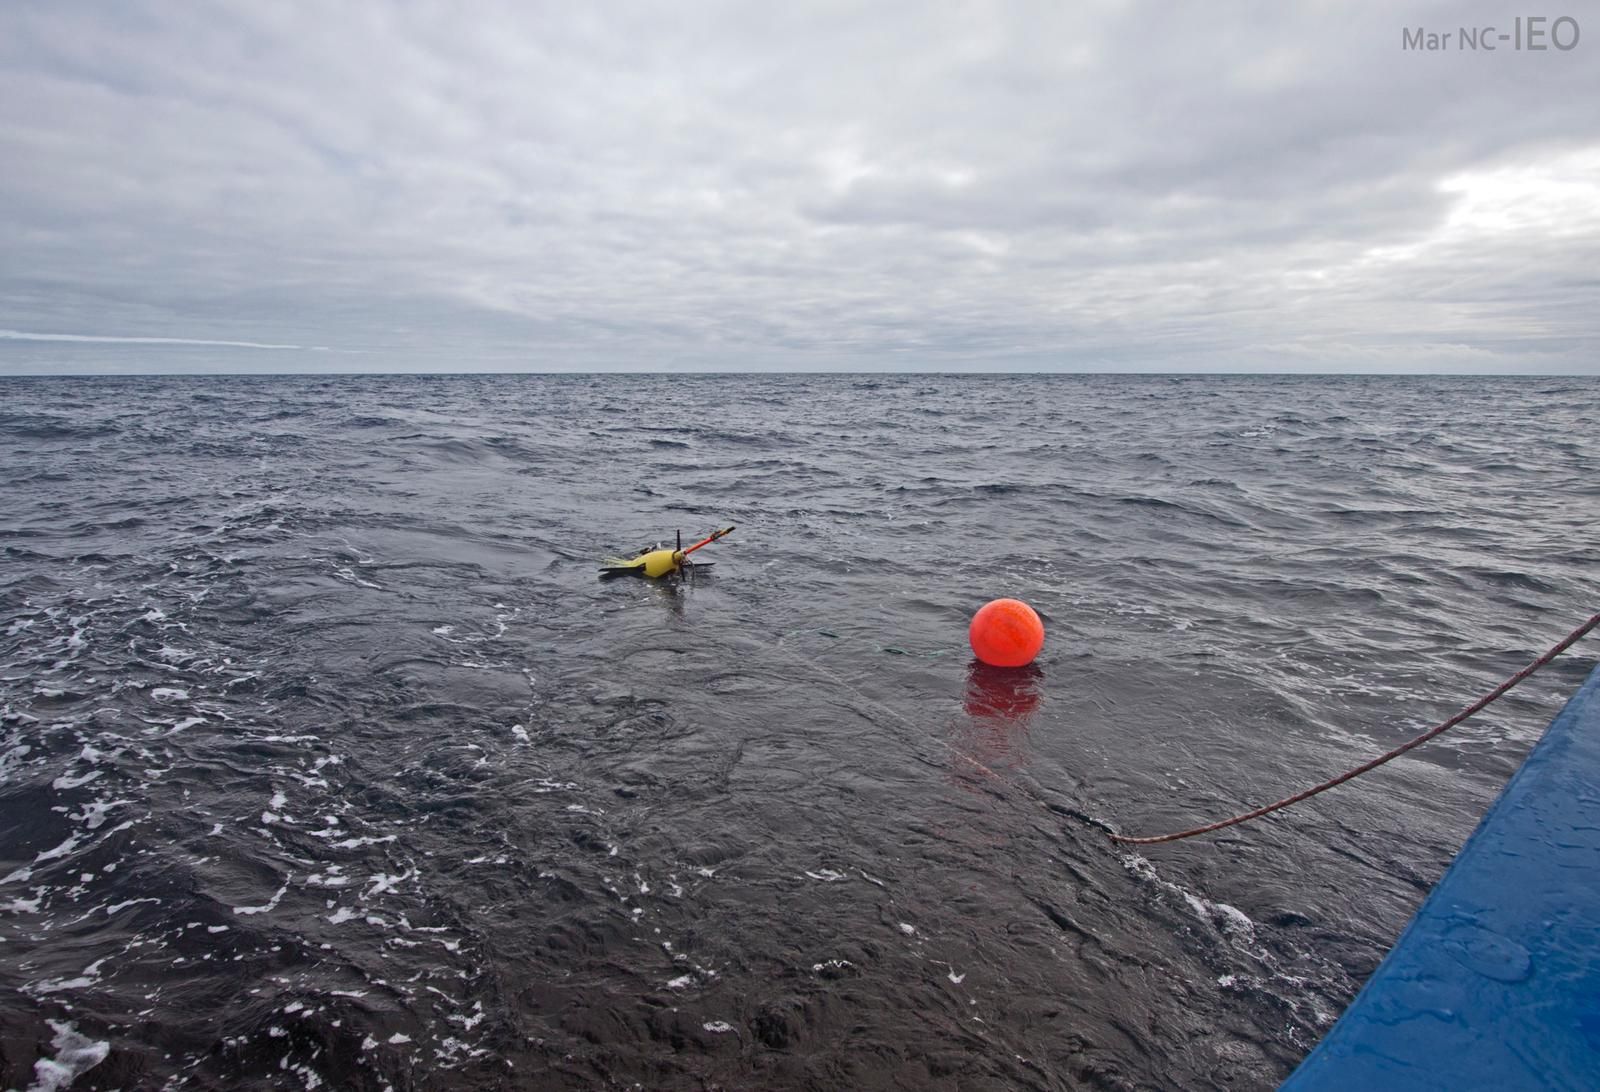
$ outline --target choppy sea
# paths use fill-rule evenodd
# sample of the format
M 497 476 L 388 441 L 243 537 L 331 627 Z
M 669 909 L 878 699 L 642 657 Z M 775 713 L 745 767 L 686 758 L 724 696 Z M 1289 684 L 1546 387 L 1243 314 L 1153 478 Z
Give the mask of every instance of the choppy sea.
M 0 1084 L 7 1088 L 674 1089 L 1270 1089 L 1336 1019 L 1596 654 L 1583 644 L 1477 719 L 1387 767 L 1271 819 L 1140 853 L 1109 843 L 1102 828 L 1161 834 L 1277 798 L 1376 754 L 1458 709 L 1530 660 L 1600 604 L 1597 379 L 929 376 L 307 377 L 0 379 Z M 1027 599 L 1046 620 L 1048 643 L 1032 670 L 977 668 L 964 641 L 971 612 L 999 595 Z M 731 523 L 738 530 L 696 556 L 716 563 L 687 581 L 597 580 L 599 558 Z

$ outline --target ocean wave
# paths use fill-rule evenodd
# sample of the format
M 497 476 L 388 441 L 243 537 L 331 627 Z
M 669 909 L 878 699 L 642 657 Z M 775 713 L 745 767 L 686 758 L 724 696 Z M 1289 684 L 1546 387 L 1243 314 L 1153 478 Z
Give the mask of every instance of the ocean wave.
M 368 377 L 82 381 L 9 383 L 0 431 L 8 456 L 0 604 L 0 940 L 16 973 L 0 1019 L 61 1065 L 105 1054 L 86 1079 L 476 1088 L 518 1080 L 547 1087 L 748 1085 L 752 1059 L 804 1058 L 825 1083 L 927 1083 L 931 1058 L 947 1083 L 1004 1088 L 1045 1072 L 1132 1086 L 1272 1086 L 1355 991 L 1583 666 L 1559 661 L 1472 729 L 1263 824 L 1133 861 L 1105 852 L 1104 826 L 1152 834 L 1228 814 L 1371 756 L 1504 679 L 1600 594 L 1600 573 L 1581 525 L 1600 467 L 1567 418 L 1594 384 L 1231 378 L 761 376 L 658 383 L 633 377 Z M 1020 693 L 974 668 L 965 627 L 979 604 L 1003 596 L 1028 599 L 1047 621 L 1045 647 Z M 732 522 L 739 530 L 701 553 L 716 575 L 678 582 L 596 579 L 598 558 Z M 104 1013 L 140 1012 L 136 1036 Z M 773 1068 L 775 1088 L 809 1081 Z

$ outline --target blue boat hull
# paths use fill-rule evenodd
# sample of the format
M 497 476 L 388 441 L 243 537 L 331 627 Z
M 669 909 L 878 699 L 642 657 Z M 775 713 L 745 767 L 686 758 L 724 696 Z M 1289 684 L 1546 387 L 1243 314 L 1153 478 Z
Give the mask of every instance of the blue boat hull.
M 1598 666 L 1553 722 L 1477 828 L 1388 955 L 1337 1024 L 1281 1087 L 1289 1092 L 1362 1089 L 1600 1089 L 1600 671 Z

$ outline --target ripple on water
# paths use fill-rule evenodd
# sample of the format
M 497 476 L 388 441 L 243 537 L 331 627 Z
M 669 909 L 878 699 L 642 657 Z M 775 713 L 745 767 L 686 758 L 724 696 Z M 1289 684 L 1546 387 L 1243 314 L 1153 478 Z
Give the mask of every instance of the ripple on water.
M 1593 494 L 1592 381 L 1123 377 L 496 377 L 77 380 L 7 380 L 0 434 L 9 465 L 0 628 L 0 1018 L 26 1051 L 0 1053 L 0 1084 L 389 1087 L 1273 1087 L 1347 1003 L 1583 666 L 1558 662 L 1480 723 L 1273 822 L 1136 856 L 1113 851 L 1101 828 L 1175 829 L 1302 786 L 1452 711 L 1523 664 L 1600 585 L 1573 517 Z M 977 604 L 1002 594 L 1032 600 L 1050 633 L 1036 671 L 1014 686 L 973 671 L 962 628 Z M 713 576 L 679 586 L 595 581 L 594 558 L 732 522 Z M 643 452 L 660 465 L 645 484 L 617 475 Z

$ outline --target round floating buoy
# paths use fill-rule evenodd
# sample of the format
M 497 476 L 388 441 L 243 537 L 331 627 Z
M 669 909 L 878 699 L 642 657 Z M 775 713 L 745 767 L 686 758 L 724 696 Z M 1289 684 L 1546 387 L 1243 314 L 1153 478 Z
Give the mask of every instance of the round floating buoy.
M 1038 615 L 1028 604 L 1016 599 L 1002 598 L 987 603 L 975 614 L 969 628 L 969 641 L 977 658 L 984 663 L 997 667 L 1022 667 L 1032 662 L 1042 647 L 1044 639 L 1044 627 Z

